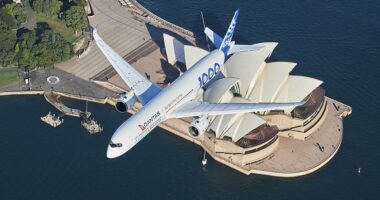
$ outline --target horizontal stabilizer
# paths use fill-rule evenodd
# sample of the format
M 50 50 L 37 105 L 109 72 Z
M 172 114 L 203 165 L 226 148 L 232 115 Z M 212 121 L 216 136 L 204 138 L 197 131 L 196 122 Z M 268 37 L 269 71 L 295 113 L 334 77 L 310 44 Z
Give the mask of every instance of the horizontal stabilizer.
M 207 27 L 206 27 L 204 31 L 204 32 L 211 42 L 213 43 L 216 48 L 219 48 L 221 46 L 223 38 L 217 34 Z
M 199 116 L 207 115 L 218 115 L 233 114 L 246 113 L 267 111 L 276 110 L 282 110 L 290 108 L 293 108 L 304 105 L 305 102 L 299 102 L 277 103 L 212 103 L 195 101 L 191 101 L 186 103 L 175 110 L 170 114 L 170 118 L 179 118 Z

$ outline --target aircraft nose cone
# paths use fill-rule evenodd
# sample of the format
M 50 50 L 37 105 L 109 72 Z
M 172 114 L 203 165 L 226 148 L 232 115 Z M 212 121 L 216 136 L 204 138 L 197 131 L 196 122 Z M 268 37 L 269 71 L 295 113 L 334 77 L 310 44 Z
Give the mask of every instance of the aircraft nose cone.
M 110 146 L 109 144 L 107 151 L 107 158 L 111 159 L 121 156 L 124 152 L 114 148 L 110 147 Z

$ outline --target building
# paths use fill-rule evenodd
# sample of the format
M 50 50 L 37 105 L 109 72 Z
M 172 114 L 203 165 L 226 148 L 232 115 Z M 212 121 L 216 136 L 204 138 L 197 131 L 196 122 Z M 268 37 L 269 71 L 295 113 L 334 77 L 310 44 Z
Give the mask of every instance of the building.
M 278 44 L 270 41 L 269 43 L 260 43 L 264 48 L 256 52 L 242 52 L 232 55 L 227 61 L 218 79 L 206 85 L 205 90 L 199 97 L 205 101 L 214 103 L 231 102 L 241 103 L 250 102 L 293 102 L 306 101 L 304 106 L 290 109 L 267 112 L 226 115 L 222 115 L 214 117 L 209 117 L 210 125 L 207 130 L 218 143 L 215 147 L 215 152 L 232 155 L 241 154 L 241 164 L 246 165 L 256 162 L 272 155 L 279 147 L 279 136 L 302 141 L 306 139 L 312 134 L 317 123 L 324 115 L 327 105 L 323 88 L 321 87 L 322 81 L 309 77 L 290 75 L 296 64 L 291 62 L 266 62 Z M 167 61 L 174 66 L 179 62 L 185 64 L 188 69 L 200 59 L 205 56 L 208 52 L 197 47 L 184 45 L 173 37 L 164 34 L 164 39 Z

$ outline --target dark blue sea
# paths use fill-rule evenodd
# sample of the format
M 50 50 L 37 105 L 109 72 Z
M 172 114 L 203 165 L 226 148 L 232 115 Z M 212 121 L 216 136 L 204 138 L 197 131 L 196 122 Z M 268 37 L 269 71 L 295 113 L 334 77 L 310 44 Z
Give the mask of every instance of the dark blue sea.
M 54 110 L 41 96 L 25 97 L 0 97 L 0 199 L 261 199 L 319 200 L 324 199 L 380 199 L 380 121 L 378 116 L 380 109 L 380 0 L 364 0 L 360 1 L 302 0 L 289 1 L 279 0 L 210 0 L 206 1 L 196 0 L 189 1 L 181 0 L 141 0 L 140 2 L 162 18 L 199 33 L 202 29 L 200 11 L 204 12 L 205 24 L 223 36 L 235 9 L 241 8 L 241 13 L 234 37 L 237 42 L 242 44 L 274 41 L 280 43 L 272 55 L 273 60 L 289 61 L 299 63 L 292 74 L 308 76 L 323 80 L 327 95 L 353 107 L 353 113 L 344 122 L 344 137 L 342 146 L 332 161 L 315 173 L 303 177 L 286 179 L 256 175 L 246 176 L 210 159 L 205 170 L 200 166 L 203 153 L 201 148 L 158 128 L 127 154 L 117 159 L 110 160 L 106 158 L 106 148 L 112 133 L 128 116 L 116 112 L 113 107 L 89 103 L 89 109 L 106 130 L 100 135 L 90 136 L 81 128 L 79 119 L 66 117 L 63 126 L 55 129 L 41 123 L 39 117 Z M 71 102 L 75 107 L 85 108 L 84 102 Z M 359 167 L 363 168 L 361 174 L 356 173 Z

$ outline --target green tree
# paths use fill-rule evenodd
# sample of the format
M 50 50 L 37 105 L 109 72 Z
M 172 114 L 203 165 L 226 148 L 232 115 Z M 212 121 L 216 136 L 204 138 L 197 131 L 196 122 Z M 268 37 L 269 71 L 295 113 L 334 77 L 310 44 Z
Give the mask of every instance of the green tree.
M 49 67 L 55 63 L 60 62 L 70 58 L 72 54 L 72 48 L 70 43 L 66 42 L 62 36 L 50 30 L 46 30 L 40 35 L 39 40 L 40 42 L 33 46 L 31 51 L 32 57 L 30 60 L 29 65 L 33 66 L 34 62 L 36 66 Z
M 16 29 L 17 27 L 15 19 L 10 15 L 7 12 L 4 8 L 0 8 L 0 21 L 6 22 L 5 23 L 6 25 L 12 29 Z
M 6 23 L 0 20 L 0 65 L 5 66 L 7 66 L 12 63 L 14 56 L 14 47 L 17 39 L 16 37 L 16 33 L 13 31 L 11 29 Z
M 33 10 L 40 14 L 47 16 L 57 16 L 61 8 L 62 4 L 62 2 L 58 0 L 33 0 L 32 6 Z
M 86 25 L 86 14 L 83 7 L 79 6 L 71 6 L 69 10 L 66 13 L 65 21 L 66 21 L 67 26 L 73 28 L 76 32 L 77 35 L 77 31 L 81 31 L 85 29 Z
M 72 49 L 71 45 L 67 43 L 68 44 L 65 44 L 62 54 L 62 61 L 65 61 L 71 58 L 72 54 Z
M 36 66 L 32 64 L 35 62 L 31 62 L 34 60 L 33 57 L 32 49 L 36 42 L 36 34 L 34 30 L 33 31 L 29 31 L 22 34 L 19 38 L 17 43 L 15 47 L 15 53 L 16 55 L 14 60 L 20 66 L 26 66 L 28 65 L 32 67 Z
M 5 5 L 5 9 L 7 13 L 11 16 L 15 18 L 18 23 L 18 24 L 23 23 L 26 21 L 26 12 L 25 8 L 20 5 L 19 5 L 15 3 L 9 3 Z
M 16 4 L 14 3 L 9 3 L 5 5 L 5 9 L 9 15 L 14 16 L 13 11 L 16 6 Z
M 26 21 L 27 15 L 26 17 L 26 12 L 25 7 L 24 7 L 20 5 L 16 5 L 13 10 L 14 16 L 16 20 L 19 24 L 21 23 L 25 23 Z
M 86 0 L 74 0 L 75 5 L 82 6 L 82 7 L 86 5 Z

